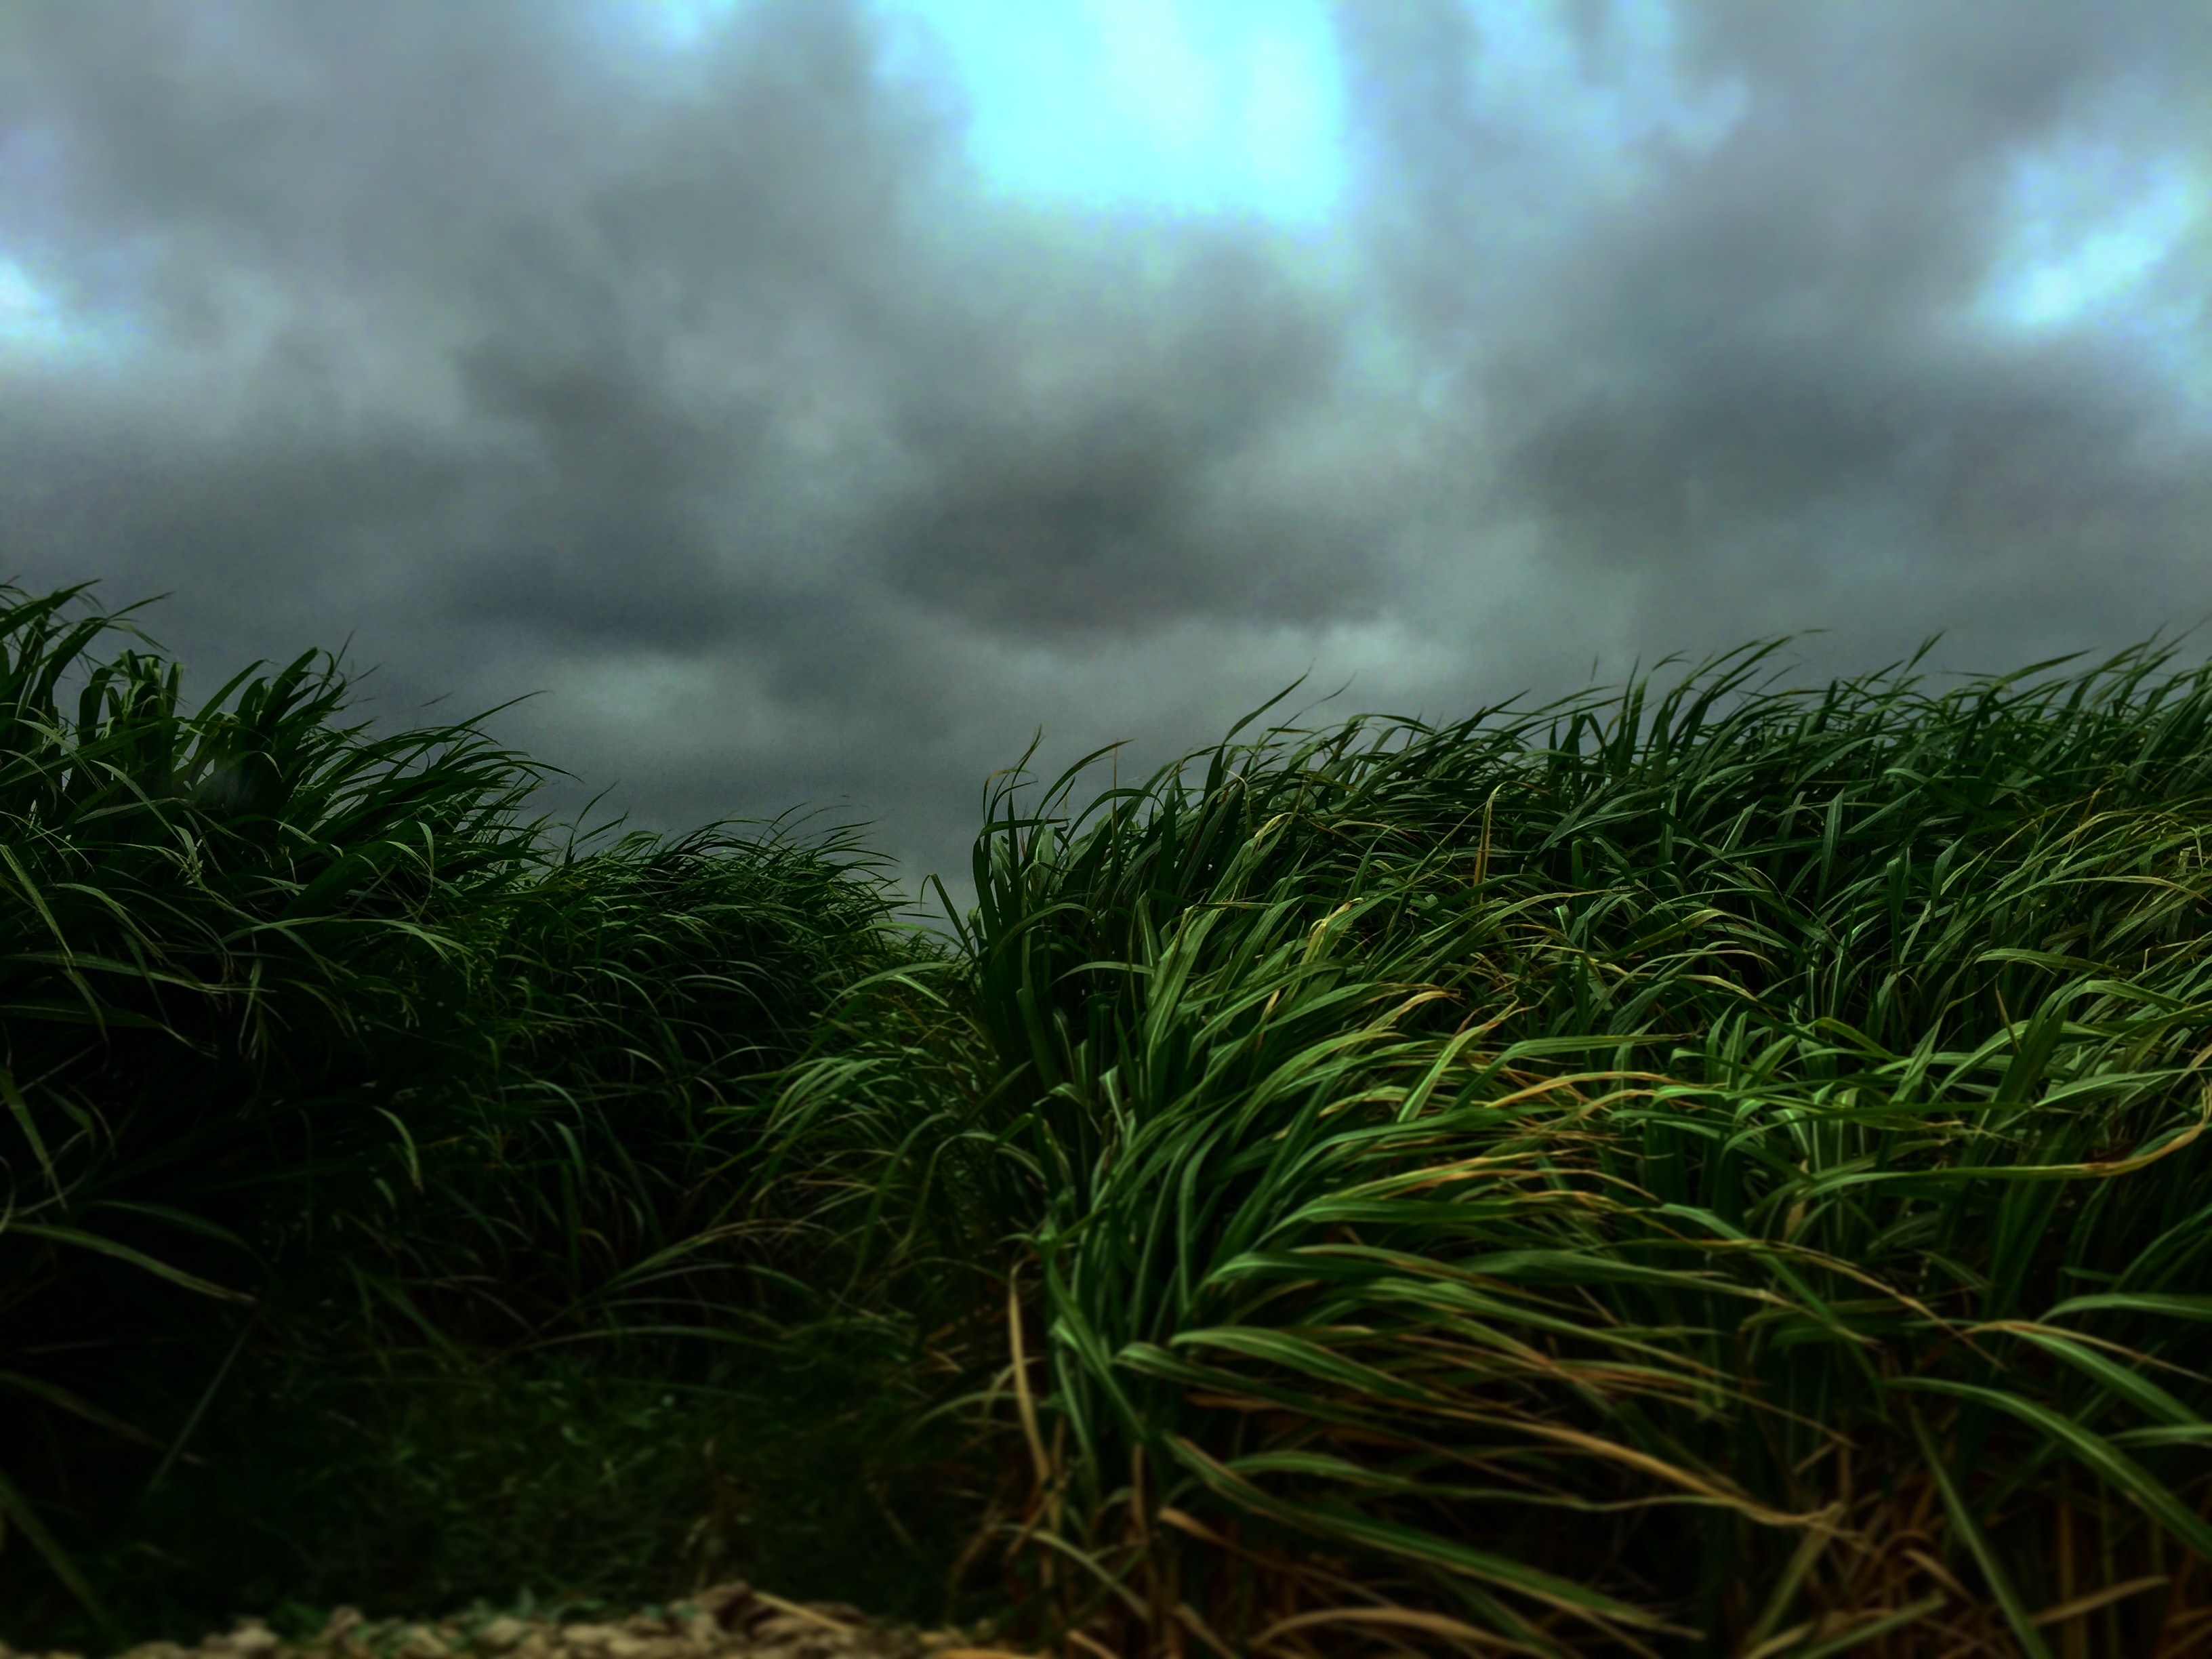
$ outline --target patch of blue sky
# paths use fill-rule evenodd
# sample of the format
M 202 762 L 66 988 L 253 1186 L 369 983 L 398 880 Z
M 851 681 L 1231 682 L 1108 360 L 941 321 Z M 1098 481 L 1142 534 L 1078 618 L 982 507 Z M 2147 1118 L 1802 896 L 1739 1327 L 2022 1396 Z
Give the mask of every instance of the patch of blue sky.
M 83 359 L 113 343 L 106 331 L 74 314 L 60 298 L 40 283 L 23 264 L 0 250 L 0 356 L 51 362 Z
M 888 27 L 887 74 L 945 73 L 966 103 L 968 155 L 985 187 L 1018 197 L 1104 211 L 1257 215 L 1289 226 L 1321 224 L 1333 215 L 1346 181 L 1340 74 L 1326 0 L 877 0 L 874 11 Z M 744 0 L 632 0 L 665 45 L 696 46 Z
M 2212 419 L 2212 309 L 2205 300 L 2203 270 L 2212 249 L 2212 179 L 2203 163 L 2172 155 L 2149 156 L 2110 146 L 2072 144 L 2025 156 L 2015 167 L 1998 248 L 1972 311 L 1979 324 L 2017 337 L 2033 338 L 2089 328 L 2130 339 L 2183 392 L 2201 417 Z
M 1021 0 L 907 0 L 899 9 L 927 26 L 956 67 L 972 101 L 969 154 L 985 179 L 1008 191 L 1104 209 L 1140 208 L 1192 214 L 1251 213 L 1289 223 L 1316 224 L 1332 215 L 1346 181 L 1339 70 L 1328 15 L 1319 0 L 1064 0 L 1063 4 L 1024 4 Z
M 2174 157 L 2151 162 L 2107 149 L 2077 149 L 2025 158 L 2016 167 L 2009 203 L 2008 226 L 1979 306 L 1986 319 L 2035 332 L 2061 327 L 2134 297 L 2204 217 L 2212 198 L 2202 175 Z

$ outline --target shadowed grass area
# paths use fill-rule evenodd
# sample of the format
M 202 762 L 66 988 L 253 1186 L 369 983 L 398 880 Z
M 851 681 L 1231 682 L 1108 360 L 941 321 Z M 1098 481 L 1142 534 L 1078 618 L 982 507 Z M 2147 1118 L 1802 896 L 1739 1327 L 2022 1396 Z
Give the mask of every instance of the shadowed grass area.
M 9 1336 L 0 1606 L 33 1605 L 24 1631 L 127 1630 L 284 1601 L 421 1613 L 524 1586 L 644 1601 L 731 1571 L 921 1618 L 1001 1604 L 1058 1653 L 2184 1654 L 2212 1641 L 2212 1198 L 2208 1182 L 2212 669 L 2166 673 L 2170 647 L 1925 690 L 1912 663 L 1806 691 L 1753 681 L 1775 645 L 1530 711 L 1263 730 L 1078 805 L 1079 766 L 1024 807 L 1019 771 L 995 781 L 975 854 L 976 906 L 941 942 L 900 930 L 888 890 L 848 842 L 633 837 L 587 854 L 517 816 L 537 769 L 461 727 L 378 741 L 335 725 L 343 688 L 307 659 L 179 715 L 173 669 L 126 654 L 62 722 L 52 676 L 94 638 L 52 598 L 8 612 L 6 1027 L 14 1207 L 0 1236 L 0 1316 Z
M 340 721 L 347 690 L 332 661 L 307 654 L 273 676 L 240 676 L 188 715 L 176 665 L 138 650 L 94 663 L 88 647 L 128 616 L 70 616 L 73 590 L 0 607 L 0 1008 L 8 1207 L 0 1225 L 0 1636 L 99 1646 L 303 1596 L 400 1606 L 536 1588 L 655 1594 L 726 1560 L 826 1581 L 841 1558 L 892 1603 L 939 1601 L 946 1549 L 914 1539 L 945 1484 L 918 1441 L 895 1334 L 850 1331 L 790 1267 L 790 1224 L 754 1200 L 754 1134 L 729 1109 L 761 1099 L 839 991 L 868 972 L 934 954 L 894 923 L 890 897 L 848 838 L 627 836 L 595 851 L 518 811 L 544 772 L 460 725 L 380 738 Z

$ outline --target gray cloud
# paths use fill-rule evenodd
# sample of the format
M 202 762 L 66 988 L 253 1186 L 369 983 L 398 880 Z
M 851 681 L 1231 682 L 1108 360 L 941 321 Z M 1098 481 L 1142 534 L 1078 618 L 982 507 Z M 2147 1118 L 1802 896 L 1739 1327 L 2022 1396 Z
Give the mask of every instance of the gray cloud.
M 2038 146 L 2085 135 L 2191 151 L 2201 170 L 2212 131 L 2191 100 L 2212 50 L 2206 14 L 2192 6 L 2088 7 L 1930 5 L 1686 6 L 1686 74 L 1741 88 L 1741 116 L 1710 146 L 1657 128 L 1640 147 L 1650 178 L 1630 200 L 1593 210 L 1563 158 L 1497 133 L 1456 67 L 1482 55 L 1483 32 L 1463 8 L 1448 4 L 1346 13 L 1389 213 L 1377 240 L 1400 315 L 1439 356 L 1463 361 L 1499 458 L 1496 508 L 1536 520 L 1565 580 L 1576 570 L 1639 580 L 1633 635 L 1672 643 L 1812 620 L 1791 599 L 1887 568 L 1881 605 L 1838 604 L 1829 620 L 1870 636 L 1947 624 L 2001 653 L 2051 639 L 2055 600 L 2080 642 L 2152 626 L 2177 609 L 2202 608 L 2212 483 L 2201 444 L 2148 453 L 2190 418 L 2184 399 L 2121 342 L 2077 336 L 1996 343 L 1967 325 L 1993 258 L 2009 171 Z M 1613 8 L 1582 7 L 1584 70 L 1601 76 Z M 1765 592 L 1729 593 L 1736 575 Z
M 2165 177 L 2212 189 L 2212 131 L 2194 94 L 2212 69 L 2212 16 L 2199 5 L 1852 0 L 1566 5 L 1548 54 L 1539 9 L 1427 0 L 1338 8 L 1354 185 L 1331 233 L 1009 202 L 970 173 L 957 89 L 910 53 L 890 72 L 884 21 L 859 0 L 749 0 L 690 56 L 657 57 L 614 0 L 153 0 L 125 9 L 21 0 L 0 14 L 0 253 L 113 337 L 108 347 L 45 357 L 0 344 L 0 572 L 40 585 L 100 575 L 112 600 L 173 590 L 149 621 L 212 684 L 243 659 L 351 638 L 387 720 L 537 696 L 498 717 L 500 734 L 569 769 L 652 825 L 811 805 L 872 817 L 910 870 L 959 868 L 983 778 L 1045 726 L 1056 757 L 1127 735 L 1139 759 L 1193 744 L 1305 670 L 1355 704 L 1445 714 L 1660 656 L 1803 629 L 1808 672 L 1868 667 L 1948 628 L 1943 659 L 1975 669 L 2124 642 L 2212 610 L 2212 231 L 2197 225 L 2125 300 L 2041 331 L 1990 321 L 1983 302 L 2039 165 L 2115 211 Z
M 1288 288 L 1250 236 L 1200 233 L 1164 291 L 1133 307 L 1102 283 L 1025 326 L 978 331 L 942 380 L 910 387 L 897 412 L 906 452 L 921 464 L 915 486 L 893 497 L 882 530 L 884 571 L 896 589 L 987 627 L 1063 636 L 1127 631 L 1182 616 L 1309 618 L 1367 607 L 1360 555 L 1243 487 L 1236 471 L 1286 418 L 1330 397 L 1341 325 Z M 1023 385 L 1024 371 L 1080 342 L 1080 371 L 1040 392 Z

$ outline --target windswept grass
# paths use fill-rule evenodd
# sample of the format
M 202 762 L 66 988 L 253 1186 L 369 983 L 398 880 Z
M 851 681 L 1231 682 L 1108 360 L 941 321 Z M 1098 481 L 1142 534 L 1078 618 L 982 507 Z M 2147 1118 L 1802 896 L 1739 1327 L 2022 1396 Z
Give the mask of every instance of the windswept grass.
M 8 612 L 6 1060 L 15 1199 L 0 1243 L 10 1374 L 0 1497 L 53 1588 L 40 1615 L 58 1630 L 157 1553 L 200 1555 L 130 1620 L 276 1597 L 503 1595 L 532 1565 L 513 1531 L 545 1537 L 556 1577 L 617 1444 L 663 1470 L 610 1513 L 674 1512 L 761 1577 L 793 1527 L 732 1520 L 770 1489 L 867 1495 L 781 1559 L 827 1572 L 909 1563 L 883 1595 L 1003 1601 L 1039 1646 L 1071 1654 L 2184 1655 L 2212 1645 L 2212 1230 L 2206 830 L 2212 822 L 2212 669 L 2169 672 L 2171 647 L 1926 690 L 1919 661 L 1804 692 L 1757 679 L 1774 645 L 1527 712 L 1506 704 L 1449 727 L 1367 716 L 1326 731 L 1269 727 L 1079 804 L 1086 763 L 1024 805 L 1019 771 L 996 780 L 975 855 L 977 904 L 941 947 L 898 933 L 887 892 L 848 843 L 635 837 L 586 854 L 517 816 L 536 769 L 463 727 L 376 741 L 334 724 L 343 687 L 302 661 L 180 716 L 173 670 L 125 655 L 64 725 L 53 678 L 94 635 L 60 623 L 64 594 Z M 161 1492 L 266 1510 L 275 1462 L 385 1493 L 297 1552 L 210 1549 Z M 597 1424 L 599 1462 L 539 1457 L 540 1479 L 409 1477 L 378 1448 L 532 1468 L 521 1425 Z M 705 1565 L 641 1520 L 598 1589 L 643 1599 Z M 350 1385 L 384 1413 L 346 1438 L 326 1412 L 289 1405 L 282 1460 L 247 1400 L 324 1398 Z M 753 1461 L 732 1484 L 693 1455 L 720 1421 Z M 287 1491 L 307 1516 L 345 1512 L 302 1476 Z
M 846 984 L 927 950 L 894 929 L 885 889 L 846 838 L 627 836 L 596 850 L 519 811 L 546 769 L 493 746 L 471 722 L 378 738 L 342 720 L 349 690 L 333 660 L 309 653 L 272 675 L 241 674 L 188 715 L 177 666 L 145 650 L 90 659 L 102 634 L 136 634 L 126 613 L 70 617 L 77 591 L 0 596 L 0 1132 L 9 1188 L 0 1224 L 0 1599 L 8 1638 L 101 1643 L 275 1603 L 504 1595 L 520 1587 L 654 1594 L 738 1549 L 820 1571 L 824 1543 L 899 1563 L 896 1519 L 813 1447 L 895 1439 L 862 1426 L 896 1408 L 877 1373 L 843 1358 L 817 1297 L 776 1270 L 778 1223 L 748 1208 L 745 1130 L 717 1114 L 758 1097 Z
M 1001 1529 L 1033 1609 L 1082 1651 L 1866 1652 L 2177 1653 L 2212 1632 L 2206 1504 L 2208 1320 L 2206 815 L 2212 676 L 2165 677 L 2148 647 L 2067 680 L 2037 669 L 1934 696 L 1903 668 L 1804 695 L 1749 684 L 1766 649 L 1737 653 L 1657 696 L 1644 684 L 1443 727 L 1365 719 L 1323 733 L 1274 731 L 1071 809 L 1072 775 L 1026 814 L 1002 788 L 975 855 L 979 902 L 958 962 L 879 986 L 877 1024 L 835 1027 L 779 1108 L 819 1168 L 842 1159 L 855 1263 L 971 1261 L 1013 1240 L 1020 1345 L 1007 1371 L 1034 1480 Z

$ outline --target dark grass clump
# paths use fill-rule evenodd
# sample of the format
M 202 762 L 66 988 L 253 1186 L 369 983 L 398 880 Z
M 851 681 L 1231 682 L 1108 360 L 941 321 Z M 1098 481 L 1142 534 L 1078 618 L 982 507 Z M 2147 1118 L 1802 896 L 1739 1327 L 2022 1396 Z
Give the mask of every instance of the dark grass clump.
M 9 1641 L 88 1644 L 222 1625 L 233 1611 L 318 1598 L 411 1606 L 530 1589 L 634 1594 L 693 1589 L 694 1569 L 861 1554 L 898 1601 L 927 1559 L 881 1490 L 905 1431 L 876 1432 L 896 1401 L 779 1264 L 778 1222 L 753 1202 L 743 1118 L 847 984 L 929 951 L 895 928 L 890 894 L 847 841 L 630 835 L 592 852 L 519 811 L 546 770 L 493 745 L 470 723 L 376 738 L 340 721 L 348 689 L 333 660 L 308 653 L 272 676 L 241 675 L 187 714 L 177 665 L 146 651 L 90 660 L 103 633 L 137 631 L 122 613 L 69 618 L 75 588 L 42 599 L 0 592 L 0 1124 L 9 1192 L 0 1229 L 0 1599 Z M 866 1443 L 869 1454 L 833 1468 L 807 1449 Z M 943 1565 L 922 1574 L 933 1610 Z

